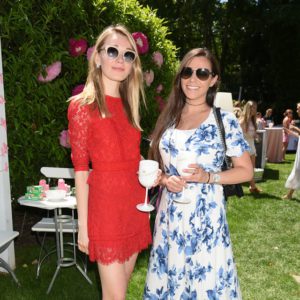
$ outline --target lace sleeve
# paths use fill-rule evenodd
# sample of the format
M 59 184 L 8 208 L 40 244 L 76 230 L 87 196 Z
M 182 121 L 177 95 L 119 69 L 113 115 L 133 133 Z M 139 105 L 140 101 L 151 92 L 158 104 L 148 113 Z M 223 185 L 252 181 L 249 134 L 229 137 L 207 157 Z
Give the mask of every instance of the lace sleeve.
M 72 101 L 69 106 L 68 111 L 69 129 L 68 127 L 70 140 L 71 150 L 71 157 L 74 167 L 75 171 L 85 171 L 89 170 L 88 140 L 89 118 L 90 118 L 88 106 L 81 106 L 78 101 Z

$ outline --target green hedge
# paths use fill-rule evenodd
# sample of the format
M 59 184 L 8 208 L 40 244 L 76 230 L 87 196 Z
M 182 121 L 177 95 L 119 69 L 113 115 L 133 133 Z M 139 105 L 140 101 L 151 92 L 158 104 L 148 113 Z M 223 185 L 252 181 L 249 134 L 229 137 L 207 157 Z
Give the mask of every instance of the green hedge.
M 153 69 L 155 76 L 154 80 L 150 87 L 146 87 L 147 103 L 147 109 L 142 108 L 142 125 L 144 129 L 143 135 L 147 136 L 152 130 L 159 111 L 156 99 L 157 94 L 156 89 L 159 84 L 163 84 L 164 89 L 159 95 L 165 99 L 169 92 L 176 64 L 176 47 L 167 39 L 168 31 L 163 20 L 158 18 L 155 11 L 141 7 L 136 0 L 106 0 L 82 1 L 58 0 L 32 0 L 12 1 L 2 0 L 0 6 L 0 25 L 2 43 L 3 65 L 8 135 L 10 173 L 11 177 L 12 193 L 14 197 L 23 193 L 27 185 L 36 184 L 40 178 L 40 166 L 71 166 L 70 155 L 70 150 L 61 146 L 59 142 L 59 133 L 67 127 L 66 113 L 68 104 L 66 100 L 71 96 L 71 91 L 76 85 L 84 83 L 87 75 L 87 60 L 86 55 L 71 57 L 68 50 L 70 38 L 85 38 L 90 48 L 99 34 L 107 25 L 119 23 L 125 24 L 131 32 L 143 32 L 148 38 L 150 47 L 148 53 L 141 56 L 144 70 Z M 59 76 L 49 83 L 40 83 L 36 78 L 45 65 L 49 65 L 56 61 L 62 61 L 62 70 Z M 164 58 L 164 62 L 161 69 L 153 63 L 152 54 L 155 50 L 161 52 Z

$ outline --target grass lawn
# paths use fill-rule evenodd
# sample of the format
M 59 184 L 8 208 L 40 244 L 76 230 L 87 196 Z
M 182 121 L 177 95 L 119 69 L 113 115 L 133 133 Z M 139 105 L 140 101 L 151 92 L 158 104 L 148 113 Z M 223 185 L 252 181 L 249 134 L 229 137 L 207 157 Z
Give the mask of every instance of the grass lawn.
M 267 164 L 263 181 L 257 184 L 264 192 L 256 197 L 249 193 L 246 184 L 244 188 L 245 196 L 241 199 L 233 198 L 229 200 L 227 213 L 241 288 L 244 300 L 300 300 L 300 285 L 293 276 L 300 276 L 300 191 L 295 191 L 293 200 L 281 200 L 282 195 L 286 192 L 284 185 L 286 179 L 292 168 L 295 154 L 288 154 L 285 163 L 279 164 Z M 15 243 L 17 268 L 15 272 L 22 286 L 18 289 L 10 276 L 0 274 L 0 299 L 31 299 L 101 299 L 97 270 L 94 264 L 89 265 L 88 274 L 94 283 L 91 287 L 75 268 L 64 268 L 60 272 L 49 295 L 45 294 L 49 283 L 55 270 L 55 257 L 53 256 L 43 265 L 39 279 L 36 279 L 36 265 L 31 263 L 38 257 L 39 247 L 34 241 L 22 244 L 19 240 L 25 238 L 21 235 Z M 128 291 L 127 300 L 141 300 L 147 268 L 149 251 L 144 251 L 139 257 Z M 54 242 L 50 238 L 47 243 Z

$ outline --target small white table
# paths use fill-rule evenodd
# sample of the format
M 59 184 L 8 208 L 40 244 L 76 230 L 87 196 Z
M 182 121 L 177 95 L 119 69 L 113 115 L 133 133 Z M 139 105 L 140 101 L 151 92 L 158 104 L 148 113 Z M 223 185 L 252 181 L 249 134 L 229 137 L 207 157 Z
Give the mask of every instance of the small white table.
M 52 201 L 44 199 L 40 201 L 32 200 L 26 200 L 24 196 L 23 196 L 18 199 L 19 204 L 25 206 L 33 207 L 48 210 L 54 210 L 54 217 L 56 240 L 57 264 L 56 270 L 48 287 L 47 294 L 49 294 L 55 280 L 61 267 L 69 267 L 75 265 L 80 272 L 89 283 L 92 284 L 92 282 L 85 272 L 82 269 L 77 262 L 76 251 L 76 240 L 75 236 L 76 228 L 73 210 L 76 209 L 76 198 L 72 196 L 67 197 L 58 201 Z M 73 224 L 73 257 L 65 257 L 64 251 L 63 232 L 63 223 L 69 223 Z M 67 208 L 72 209 L 72 216 L 62 215 L 62 208 Z M 46 258 L 44 257 L 41 262 Z M 38 270 L 39 273 L 39 267 Z

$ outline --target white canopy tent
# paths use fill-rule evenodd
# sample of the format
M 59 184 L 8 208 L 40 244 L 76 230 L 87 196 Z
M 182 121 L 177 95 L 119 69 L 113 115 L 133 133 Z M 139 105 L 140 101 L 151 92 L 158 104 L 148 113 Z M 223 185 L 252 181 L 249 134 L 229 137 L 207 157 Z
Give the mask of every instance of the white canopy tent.
M 0 230 L 5 231 L 12 231 L 13 228 L 12 223 L 12 212 L 11 201 L 10 182 L 9 173 L 8 154 L 7 133 L 6 120 L 5 107 L 4 86 L 2 61 L 1 38 L 0 41 Z M 14 247 L 13 242 L 8 248 L 8 249 L 3 252 L 0 257 L 9 264 L 9 265 L 13 270 L 15 267 L 15 258 Z M 0 269 L 0 271 L 5 271 L 4 269 Z

